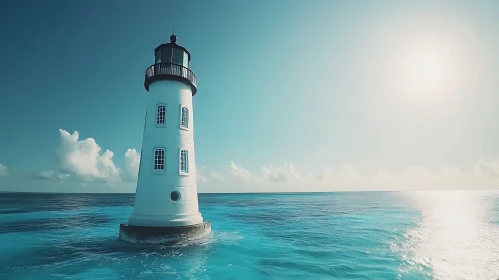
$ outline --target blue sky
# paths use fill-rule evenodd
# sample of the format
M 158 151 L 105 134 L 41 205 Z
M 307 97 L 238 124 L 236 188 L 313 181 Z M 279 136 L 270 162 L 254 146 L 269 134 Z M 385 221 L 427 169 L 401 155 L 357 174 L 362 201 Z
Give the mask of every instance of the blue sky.
M 499 189 L 499 78 L 499 3 L 495 1 L 347 1 L 316 0 L 307 2 L 290 0 L 286 1 L 62 1 L 13 1 L 0 3 L 1 58 L 0 109 L 0 190 L 85 192 L 90 191 L 134 191 L 134 153 L 124 154 L 130 149 L 140 150 L 145 110 L 144 70 L 153 63 L 153 50 L 157 45 L 167 42 L 175 25 L 179 43 L 191 52 L 191 67 L 198 79 L 198 93 L 194 98 L 195 139 L 199 189 L 203 192 L 375 190 L 410 189 L 445 189 L 452 188 Z M 112 159 L 102 155 L 107 150 L 113 151 Z M 70 138 L 76 130 L 79 138 Z

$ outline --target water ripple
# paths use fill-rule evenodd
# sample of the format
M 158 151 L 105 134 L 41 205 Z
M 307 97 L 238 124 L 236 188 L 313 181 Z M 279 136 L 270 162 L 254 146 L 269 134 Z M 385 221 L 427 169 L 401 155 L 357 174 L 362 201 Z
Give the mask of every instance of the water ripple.
M 0 194 L 0 279 L 415 279 L 497 279 L 499 274 L 499 197 L 496 193 L 360 193 L 302 194 L 200 195 L 200 204 L 203 216 L 212 221 L 213 232 L 207 239 L 171 246 L 137 246 L 124 243 L 117 239 L 119 223 L 127 219 L 131 211 L 133 195 L 73 195 Z

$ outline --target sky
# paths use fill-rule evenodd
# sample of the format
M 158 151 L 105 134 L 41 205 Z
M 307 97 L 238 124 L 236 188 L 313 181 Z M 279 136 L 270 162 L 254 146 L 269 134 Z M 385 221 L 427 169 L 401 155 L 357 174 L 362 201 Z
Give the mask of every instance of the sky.
M 190 68 L 198 78 L 198 93 L 193 97 L 198 191 L 203 192 L 263 192 L 474 189 L 499 189 L 499 30 L 499 1 L 335 1 L 331 0 L 179 1 L 28 1 L 20 0 L 0 2 L 0 72 L 0 191 L 65 192 L 135 192 L 147 93 L 143 86 L 144 70 L 154 62 L 154 48 L 168 41 L 174 27 L 179 43 L 191 52 Z

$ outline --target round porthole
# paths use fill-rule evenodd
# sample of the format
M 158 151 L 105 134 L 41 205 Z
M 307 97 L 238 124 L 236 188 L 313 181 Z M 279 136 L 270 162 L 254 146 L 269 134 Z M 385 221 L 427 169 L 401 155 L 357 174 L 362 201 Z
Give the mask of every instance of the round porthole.
M 180 193 L 177 191 L 172 191 L 170 195 L 171 200 L 174 201 L 178 201 L 180 198 Z

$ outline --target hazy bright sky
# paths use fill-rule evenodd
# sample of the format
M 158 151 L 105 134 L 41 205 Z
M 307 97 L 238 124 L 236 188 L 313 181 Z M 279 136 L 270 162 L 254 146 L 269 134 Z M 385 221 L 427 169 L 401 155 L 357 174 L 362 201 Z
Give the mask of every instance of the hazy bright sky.
M 499 189 L 499 1 L 335 1 L 331 0 L 217 1 L 19 1 L 0 2 L 0 70 L 0 191 L 133 192 L 141 144 L 147 91 L 143 88 L 144 70 L 153 63 L 153 48 L 168 41 L 175 24 L 179 44 L 187 48 L 192 55 L 191 68 L 198 77 L 198 92 L 194 98 L 195 141 L 199 192 L 376 190 L 439 189 Z

